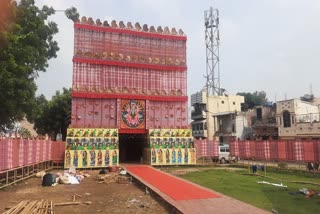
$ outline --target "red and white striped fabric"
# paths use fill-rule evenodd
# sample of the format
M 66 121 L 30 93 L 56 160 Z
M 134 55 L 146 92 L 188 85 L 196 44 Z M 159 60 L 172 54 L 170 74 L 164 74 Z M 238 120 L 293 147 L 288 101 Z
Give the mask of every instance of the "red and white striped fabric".
M 12 167 L 14 168 L 19 167 L 19 147 L 20 139 L 15 137 L 12 141 Z
M 50 160 L 51 160 L 55 163 L 63 162 L 64 161 L 65 149 L 66 143 L 64 142 L 51 142 L 51 156 Z
M 24 144 L 24 140 L 25 139 L 21 138 L 19 140 L 19 159 L 18 166 L 23 166 L 24 164 L 24 153 L 25 155 L 24 151 L 24 147 L 25 149 Z
M 162 35 L 160 36 L 164 37 L 160 39 L 147 34 L 143 36 L 139 36 L 135 35 L 135 31 L 131 31 L 134 33 L 129 33 L 130 31 L 119 32 L 115 31 L 111 28 L 94 31 L 96 30 L 86 29 L 84 25 L 77 24 L 74 32 L 74 51 L 76 55 L 80 49 L 82 53 L 90 52 L 93 54 L 98 53 L 103 54 L 101 53 L 105 52 L 109 55 L 111 51 L 115 54 L 120 53 L 126 57 L 128 55 L 132 57 L 135 55 L 144 57 L 147 59 L 148 57 L 171 58 L 175 59 L 186 60 L 186 36 L 178 36 L 174 37 L 170 36 Z
M 184 128 L 188 127 L 188 109 L 187 102 L 165 102 L 153 101 L 149 101 L 147 107 L 146 105 L 147 112 L 146 116 L 147 124 L 147 129 L 154 128 L 171 128 L 169 129 L 178 128 Z
M 294 144 L 294 160 L 299 161 L 303 161 L 304 159 L 303 143 L 300 141 L 295 141 Z
M 24 157 L 26 157 L 25 160 L 25 162 L 26 160 L 25 165 L 31 164 L 29 163 L 33 163 L 35 162 L 33 156 L 34 158 L 34 140 L 32 139 L 28 139 L 26 143 L 27 149 L 25 149 L 27 155 Z
M 5 137 L 4 139 L 1 135 L 0 137 L 0 171 L 4 170 L 5 168 L 5 162 L 4 164 L 5 158 Z
M 47 159 L 50 160 L 52 160 L 52 152 L 51 147 L 52 149 L 51 144 L 52 146 L 52 142 L 53 141 L 49 140 L 47 142 L 47 147 L 48 155 Z
M 314 141 L 314 149 L 315 157 L 315 161 L 320 161 L 320 141 L 316 141 L 315 143 Z
M 247 158 L 251 157 L 250 146 L 250 142 L 248 141 L 246 141 L 244 142 L 245 146 L 245 157 Z
M 217 157 L 219 154 L 219 143 L 215 141 L 209 141 L 208 144 L 208 156 L 213 157 Z
M 302 147 L 303 145 L 303 153 L 304 161 L 311 162 L 315 161 L 316 159 L 315 154 L 314 150 L 315 151 L 314 147 L 315 143 L 316 142 L 310 141 L 306 142 L 303 142 Z
M 239 144 L 238 142 L 239 150 L 239 156 L 245 157 L 245 146 L 244 142 L 240 142 Z
M 94 88 L 97 90 L 104 88 L 105 89 L 109 88 L 114 90 L 126 88 L 130 94 L 133 90 L 140 94 L 149 90 L 153 91 L 158 90 L 160 94 L 164 90 L 168 96 L 173 90 L 176 94 L 179 89 L 185 97 L 187 94 L 187 72 L 179 71 L 160 71 L 142 68 L 122 67 L 107 65 L 98 65 L 86 63 L 80 63 L 74 62 L 73 67 L 73 85 L 78 87 L 80 90 L 84 90 L 83 87 L 90 89 Z
M 120 126 L 121 120 L 120 122 L 121 108 L 121 99 L 117 99 L 116 101 L 117 107 L 115 109 L 116 115 L 119 115 L 114 117 L 117 119 L 116 122 L 116 127 L 120 127 L 121 125 Z
M 264 160 L 265 156 L 264 151 L 264 145 L 263 141 L 257 141 L 256 144 L 256 159 L 259 160 Z
M 257 156 L 256 142 L 254 141 L 250 141 L 250 152 L 251 156 L 249 157 L 252 157 L 254 160 Z
M 230 154 L 231 156 L 235 156 L 240 157 L 241 155 L 240 147 L 239 142 L 240 141 L 235 140 L 237 141 L 233 141 L 229 143 L 230 149 Z
M 40 140 L 38 139 L 36 139 L 36 162 L 39 162 L 40 160 Z
M 43 140 L 42 139 L 41 145 L 43 149 L 41 150 L 43 151 L 41 159 L 42 159 L 42 161 L 48 160 L 47 159 L 47 141 Z
M 202 140 L 201 145 L 202 156 L 208 156 L 208 148 L 207 141 L 206 140 Z
M 71 123 L 72 121 L 71 127 L 75 128 L 90 127 L 102 128 L 103 127 L 108 127 L 112 128 L 117 126 L 117 111 L 118 105 L 116 99 L 94 99 L 76 98 L 72 98 L 72 118 Z
M 207 145 L 206 140 L 202 139 L 196 140 L 198 139 L 194 139 L 194 143 L 197 153 L 197 157 L 203 157 L 207 156 Z
M 7 164 L 6 168 L 9 169 L 13 168 L 13 140 L 12 138 L 8 138 L 7 141 Z
M 287 160 L 287 143 L 283 141 L 277 141 L 276 144 L 277 142 L 278 152 L 278 158 L 276 159 L 281 160 Z
M 287 157 L 288 160 L 296 160 L 295 158 L 295 154 L 294 149 L 295 151 L 294 142 L 295 141 L 286 141 Z
M 235 156 L 237 156 L 237 158 L 240 154 L 239 149 L 239 141 L 235 141 L 234 145 L 235 151 Z
M 269 141 L 270 156 L 269 159 L 273 160 L 277 160 L 279 155 L 278 152 L 278 148 L 277 143 L 279 142 L 273 141 Z
M 269 141 L 263 141 L 264 149 L 264 153 L 265 155 L 264 156 L 265 160 L 269 160 L 270 158 L 270 148 Z
M 33 141 L 32 145 L 33 149 L 32 147 L 33 153 L 31 154 L 32 160 L 31 164 L 32 163 L 38 162 L 37 161 L 37 157 L 36 159 L 37 155 L 37 151 L 38 153 L 37 146 L 37 140 L 36 139 L 32 139 L 32 143 Z

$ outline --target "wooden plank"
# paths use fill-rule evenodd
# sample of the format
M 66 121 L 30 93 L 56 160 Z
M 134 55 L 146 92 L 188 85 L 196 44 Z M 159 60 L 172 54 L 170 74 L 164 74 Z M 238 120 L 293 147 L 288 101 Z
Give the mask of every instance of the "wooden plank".
M 15 206 L 11 209 L 3 213 L 6 214 L 12 214 L 17 213 L 24 208 L 24 206 L 29 202 L 26 200 L 24 201 L 19 202 L 16 206 Z
M 87 201 L 85 202 L 69 202 L 57 203 L 53 205 L 56 206 L 63 206 L 74 205 L 85 204 L 89 205 L 93 203 L 91 201 Z

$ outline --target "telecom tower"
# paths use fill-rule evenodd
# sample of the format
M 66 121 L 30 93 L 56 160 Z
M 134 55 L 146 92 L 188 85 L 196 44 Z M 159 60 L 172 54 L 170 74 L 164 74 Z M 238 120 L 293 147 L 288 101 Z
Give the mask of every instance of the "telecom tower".
M 205 29 L 206 51 L 206 74 L 205 76 L 206 80 L 206 84 L 207 96 L 213 95 L 217 95 L 221 96 L 224 90 L 220 88 L 220 77 L 219 54 L 219 40 L 220 42 L 219 33 L 219 13 L 218 9 L 213 9 L 211 6 L 210 9 L 204 12 L 205 24 Z

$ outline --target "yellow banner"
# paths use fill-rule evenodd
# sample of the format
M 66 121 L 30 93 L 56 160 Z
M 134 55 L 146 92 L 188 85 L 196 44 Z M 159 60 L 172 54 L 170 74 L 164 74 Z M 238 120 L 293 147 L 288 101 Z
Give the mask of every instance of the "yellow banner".
M 119 151 L 118 149 L 114 149 L 112 150 L 84 150 L 80 151 L 76 150 L 66 150 L 65 153 L 65 162 L 64 167 L 66 168 L 70 168 L 68 167 L 73 166 L 77 168 L 91 168 L 100 167 L 117 166 L 119 163 Z
M 149 129 L 149 134 L 150 138 L 157 137 L 192 137 L 192 130 L 190 129 Z
M 174 149 L 147 149 L 147 150 L 149 154 L 150 158 L 146 158 L 151 161 L 150 162 L 151 165 L 192 165 L 196 164 L 196 149 L 194 148 L 177 149 L 173 148 Z

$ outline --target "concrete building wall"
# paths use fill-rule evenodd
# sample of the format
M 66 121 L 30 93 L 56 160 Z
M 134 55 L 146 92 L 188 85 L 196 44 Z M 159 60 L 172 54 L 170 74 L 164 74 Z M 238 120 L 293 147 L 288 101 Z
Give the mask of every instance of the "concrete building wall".
M 235 127 L 236 138 L 240 138 L 240 140 L 244 140 L 246 136 L 247 132 L 246 134 L 246 129 L 248 124 L 247 120 L 245 116 L 240 115 L 236 117 L 235 125 L 236 129 Z
M 279 127 L 279 136 L 283 139 L 305 138 L 312 137 L 320 137 L 320 129 L 319 120 L 320 122 L 319 114 L 320 116 L 319 106 L 316 104 L 303 101 L 299 99 L 294 99 L 290 100 L 281 101 L 277 102 L 277 123 Z M 290 121 L 291 123 L 289 127 L 284 127 L 284 112 L 287 111 L 290 113 Z
M 230 95 L 228 96 L 212 96 L 208 97 L 208 101 L 207 105 L 208 111 L 212 112 L 213 113 L 225 112 L 236 111 L 240 112 L 241 110 L 241 103 L 244 103 L 244 96 Z
M 217 130 L 218 124 L 217 125 L 217 120 L 214 121 L 213 116 L 214 113 L 233 112 L 241 112 L 241 103 L 244 103 L 244 96 L 230 95 L 228 96 L 212 96 L 208 97 L 207 108 L 208 112 L 207 113 L 207 118 L 208 136 L 209 140 L 214 140 L 214 135 Z

